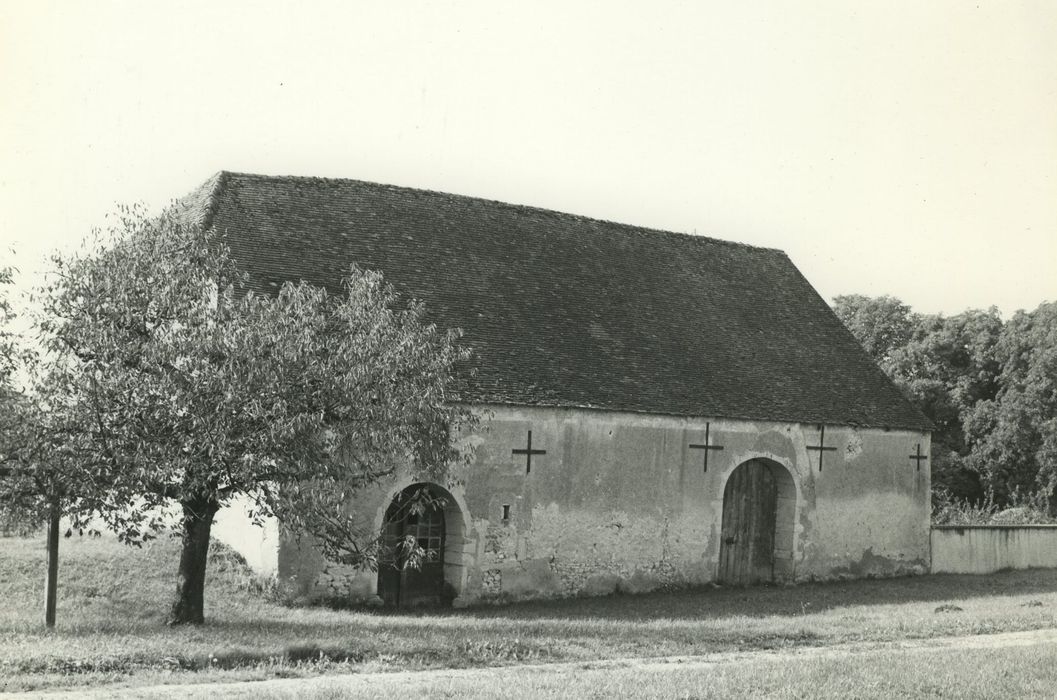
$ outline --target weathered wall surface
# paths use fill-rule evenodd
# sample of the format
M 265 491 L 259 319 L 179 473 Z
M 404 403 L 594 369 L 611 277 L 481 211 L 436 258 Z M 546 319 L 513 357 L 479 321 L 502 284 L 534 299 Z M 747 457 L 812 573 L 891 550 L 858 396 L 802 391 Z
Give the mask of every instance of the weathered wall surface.
M 1057 567 L 1057 525 L 1010 525 L 1006 526 L 935 526 L 931 532 L 932 562 L 932 573 L 961 573 L 986 574 L 1005 569 L 1015 569 Z
M 708 420 L 709 443 L 724 448 L 710 452 L 705 472 L 703 450 L 688 447 L 705 442 L 706 420 L 588 410 L 490 406 L 477 434 L 467 438 L 477 445 L 472 464 L 449 489 L 464 519 L 457 528 L 449 527 L 446 578 L 460 594 L 455 603 L 640 590 L 714 581 L 719 560 L 724 486 L 733 469 L 751 459 L 768 459 L 790 472 L 796 491 L 778 501 L 778 529 L 792 532 L 775 556 L 778 578 L 804 579 L 925 573 L 929 557 L 929 467 L 910 458 L 920 444 L 922 454 L 929 454 L 928 433 L 826 425 L 823 464 L 819 470 L 819 425 Z M 284 542 L 279 563 L 279 576 L 294 579 L 305 595 L 345 596 L 370 601 L 376 589 L 376 575 L 327 565 L 307 543 Z M 378 524 L 392 496 L 415 481 L 406 475 L 364 494 L 354 506 L 366 525 Z M 531 472 L 526 473 L 526 457 L 511 452 L 526 447 L 530 429 L 533 449 L 546 451 L 532 457 Z

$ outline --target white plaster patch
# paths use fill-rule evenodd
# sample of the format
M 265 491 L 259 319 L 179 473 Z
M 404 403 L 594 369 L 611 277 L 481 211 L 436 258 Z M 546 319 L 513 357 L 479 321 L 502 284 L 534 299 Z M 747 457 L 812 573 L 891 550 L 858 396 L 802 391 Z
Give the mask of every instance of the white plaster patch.
M 260 526 L 254 525 L 249 514 L 252 509 L 252 504 L 246 496 L 239 496 L 234 498 L 216 514 L 211 532 L 213 537 L 231 547 L 244 557 L 251 568 L 257 573 L 264 576 L 275 576 L 278 570 L 279 548 L 279 531 L 278 522 L 274 517 L 264 518 Z
M 487 438 L 483 434 L 475 433 L 471 433 L 471 434 L 460 437 L 457 443 L 460 448 L 476 448 L 485 443 Z
M 844 451 L 844 457 L 845 461 L 852 461 L 863 455 L 863 440 L 859 431 L 853 429 L 848 435 L 847 442 Z

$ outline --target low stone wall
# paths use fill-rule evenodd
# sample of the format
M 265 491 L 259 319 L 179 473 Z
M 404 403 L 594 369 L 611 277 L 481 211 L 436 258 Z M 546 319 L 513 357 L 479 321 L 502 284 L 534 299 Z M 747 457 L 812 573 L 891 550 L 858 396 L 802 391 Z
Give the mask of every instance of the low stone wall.
M 982 526 L 933 526 L 931 530 L 931 573 L 963 573 L 984 574 L 1006 569 L 1057 567 L 1057 525 L 986 525 Z

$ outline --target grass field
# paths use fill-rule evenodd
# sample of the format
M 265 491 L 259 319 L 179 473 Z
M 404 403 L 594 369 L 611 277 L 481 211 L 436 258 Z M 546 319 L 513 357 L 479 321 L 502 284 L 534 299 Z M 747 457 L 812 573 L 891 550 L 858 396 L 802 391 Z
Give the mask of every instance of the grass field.
M 318 700 L 387 697 L 406 699 L 447 697 L 528 699 L 543 698 L 797 698 L 825 700 L 911 698 L 1053 698 L 1057 692 L 1057 659 L 1052 646 L 1023 648 L 950 650 L 946 649 L 886 650 L 856 654 L 794 655 L 758 652 L 747 658 L 715 663 L 626 664 L 599 668 L 597 663 L 575 668 L 544 666 L 519 666 L 463 671 L 326 676 L 313 679 L 246 684 L 143 688 L 134 690 L 137 698 L 205 700 L 215 697 L 252 700 L 291 700 L 308 697 Z
M 353 672 L 488 666 L 811 647 L 1057 627 L 1057 572 L 1045 569 L 984 576 L 942 576 L 751 589 L 718 589 L 532 603 L 431 614 L 391 614 L 282 607 L 256 592 L 252 576 L 229 556 L 213 556 L 205 610 L 209 624 L 199 628 L 168 628 L 163 625 L 177 561 L 177 546 L 166 539 L 142 550 L 128 549 L 109 539 L 74 539 L 62 541 L 58 626 L 54 634 L 42 632 L 43 539 L 0 538 L 0 691 L 123 684 L 138 685 L 245 680 Z M 780 664 L 760 671 L 780 680 Z

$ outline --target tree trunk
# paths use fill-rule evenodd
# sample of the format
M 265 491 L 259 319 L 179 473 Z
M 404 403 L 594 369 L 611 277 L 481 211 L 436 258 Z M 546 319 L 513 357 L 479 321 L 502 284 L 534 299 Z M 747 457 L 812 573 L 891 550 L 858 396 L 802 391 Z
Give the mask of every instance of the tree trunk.
M 182 503 L 184 515 L 183 521 L 182 548 L 179 567 L 176 596 L 169 617 L 169 624 L 204 624 L 204 587 L 210 532 L 213 519 L 218 507 L 215 502 L 203 499 Z
M 45 606 L 45 625 L 47 629 L 54 629 L 56 618 L 57 586 L 60 518 L 61 510 L 58 498 L 53 498 L 50 504 L 49 513 L 47 539 L 47 568 Z

